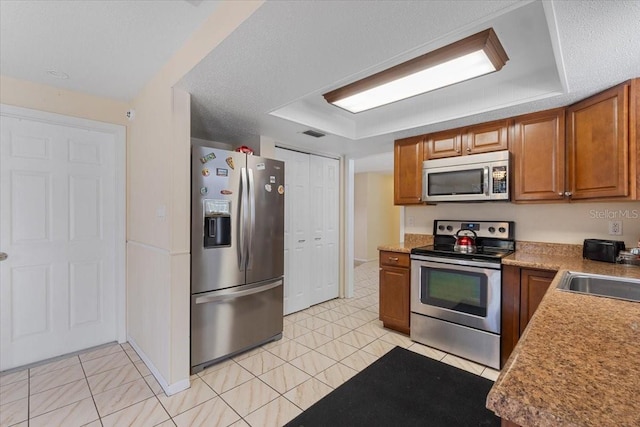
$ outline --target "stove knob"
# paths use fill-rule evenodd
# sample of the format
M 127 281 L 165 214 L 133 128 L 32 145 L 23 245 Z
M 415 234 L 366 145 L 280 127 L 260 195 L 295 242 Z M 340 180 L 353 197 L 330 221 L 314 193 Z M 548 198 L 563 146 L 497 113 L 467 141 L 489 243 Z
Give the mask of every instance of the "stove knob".
M 446 228 L 448 232 L 449 230 L 449 232 L 453 231 L 453 227 L 450 225 L 449 224 Z
M 439 225 L 438 228 L 440 231 L 444 231 L 445 227 L 444 225 Z
M 505 233 L 506 232 L 506 228 L 504 227 L 499 227 L 498 231 L 501 233 Z
M 491 233 L 495 233 L 496 229 L 495 231 L 495 227 L 492 227 L 492 226 L 488 228 L 488 231 Z

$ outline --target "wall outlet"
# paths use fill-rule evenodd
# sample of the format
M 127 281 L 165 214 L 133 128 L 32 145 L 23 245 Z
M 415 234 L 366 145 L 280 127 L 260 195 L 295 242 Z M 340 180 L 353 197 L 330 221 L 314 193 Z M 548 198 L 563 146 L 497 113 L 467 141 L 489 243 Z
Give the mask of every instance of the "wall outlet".
M 622 221 L 620 220 L 616 220 L 612 221 L 609 221 L 608 226 L 608 234 L 611 235 L 622 235 Z
M 407 225 L 411 227 L 414 226 L 415 220 L 414 222 L 414 217 L 412 216 L 408 216 L 407 219 Z

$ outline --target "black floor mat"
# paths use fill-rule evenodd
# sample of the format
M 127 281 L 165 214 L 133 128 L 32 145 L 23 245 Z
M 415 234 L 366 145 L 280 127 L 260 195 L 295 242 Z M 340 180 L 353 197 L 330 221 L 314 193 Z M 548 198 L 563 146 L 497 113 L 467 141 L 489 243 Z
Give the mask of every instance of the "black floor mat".
M 288 423 L 285 427 L 389 426 L 419 426 L 423 427 L 440 426 L 500 426 L 500 419 L 485 407 L 486 397 L 494 382 L 399 347 L 395 348 Z

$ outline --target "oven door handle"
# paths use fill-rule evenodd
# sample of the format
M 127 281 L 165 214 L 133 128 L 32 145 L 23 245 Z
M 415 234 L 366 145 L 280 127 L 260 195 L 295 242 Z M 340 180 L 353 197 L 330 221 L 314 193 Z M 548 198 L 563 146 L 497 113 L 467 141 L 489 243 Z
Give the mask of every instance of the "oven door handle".
M 477 267 L 497 270 L 501 270 L 501 263 L 491 262 L 480 260 L 453 258 L 443 258 L 419 255 L 411 255 L 411 261 L 414 262 L 430 263 L 426 266 L 438 268 L 444 265 L 449 265 L 454 267 L 458 266 L 473 267 Z

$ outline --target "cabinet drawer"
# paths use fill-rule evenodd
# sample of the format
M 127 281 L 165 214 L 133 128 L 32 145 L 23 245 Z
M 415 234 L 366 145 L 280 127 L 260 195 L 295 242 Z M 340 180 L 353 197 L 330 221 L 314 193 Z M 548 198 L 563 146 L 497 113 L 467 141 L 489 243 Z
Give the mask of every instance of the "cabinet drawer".
M 387 251 L 380 251 L 380 265 L 391 266 L 403 267 L 410 268 L 410 257 L 408 253 L 402 253 Z

